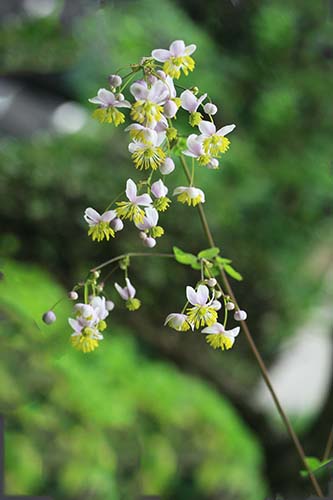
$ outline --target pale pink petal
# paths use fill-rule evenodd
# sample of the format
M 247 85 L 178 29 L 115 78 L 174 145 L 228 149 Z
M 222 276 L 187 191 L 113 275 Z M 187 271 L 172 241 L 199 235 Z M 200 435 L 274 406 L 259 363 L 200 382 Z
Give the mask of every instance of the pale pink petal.
M 206 99 L 207 95 L 207 93 L 203 94 L 199 99 L 198 97 L 197 104 L 197 108 L 199 107 L 202 102 Z
M 219 323 L 216 323 L 212 325 L 203 329 L 201 333 L 214 334 L 224 333 L 225 330 L 224 329 L 223 325 Z
M 134 298 L 136 293 L 136 289 L 134 287 L 131 283 L 129 279 L 130 278 L 125 278 L 126 283 L 128 292 L 129 298 Z
M 199 285 L 198 289 L 197 290 L 197 299 L 199 304 L 203 306 L 204 305 L 207 303 L 209 295 L 209 291 L 207 286 L 203 285 Z
M 123 101 L 117 101 L 114 103 L 114 107 L 119 108 L 131 108 L 131 106 L 130 102 L 126 100 L 121 100 Z
M 183 40 L 177 40 L 173 42 L 172 42 L 169 48 L 171 55 L 176 57 L 185 55 L 185 51 L 186 49 L 185 44 Z
M 104 222 L 109 222 L 113 220 L 117 215 L 115 210 L 109 210 L 102 214 L 101 219 Z
M 180 96 L 181 102 L 181 107 L 191 113 L 196 111 L 197 107 L 197 100 L 194 94 L 189 90 L 185 90 Z
M 188 188 L 186 187 L 181 187 L 183 186 L 179 187 L 178 187 L 174 189 L 173 193 L 174 197 L 175 195 L 183 193 L 185 190 L 186 192 Z
M 94 209 L 90 207 L 85 210 L 84 218 L 88 224 L 93 225 L 95 225 L 99 223 L 101 219 L 101 215 Z
M 104 88 L 103 88 L 98 91 L 97 96 L 107 105 L 113 105 L 115 101 L 115 97 L 113 93 L 110 91 Z
M 157 81 L 157 82 L 153 84 L 148 93 L 147 98 L 150 101 L 159 104 L 164 104 L 169 97 L 169 92 L 168 88 L 164 82 L 160 80 Z
M 130 202 L 135 202 L 137 193 L 137 187 L 133 180 L 129 179 L 128 178 L 126 185 L 126 195 Z
M 146 146 L 144 145 L 143 144 L 143 143 L 136 141 L 132 141 L 128 146 L 128 148 L 129 152 L 133 153 L 138 150 L 143 149 L 141 148 Z
M 75 332 L 80 332 L 82 330 L 82 326 L 80 324 L 76 319 L 70 318 L 68 320 L 69 325 L 72 327 Z
M 238 335 L 240 331 L 240 327 L 235 327 L 234 329 L 225 331 L 225 333 L 232 337 L 234 337 L 238 336 Z
M 196 48 L 197 48 L 195 44 L 191 44 L 188 46 L 186 46 L 185 51 L 186 55 L 190 55 L 195 52 Z
M 117 283 L 114 284 L 117 291 L 121 297 L 122 298 L 125 300 L 128 300 L 129 297 L 127 289 L 125 288 L 119 287 L 121 286 Z
M 143 194 L 136 197 L 135 202 L 138 205 L 145 206 L 149 206 L 152 202 L 151 196 L 146 193 L 147 194 Z
M 232 125 L 228 125 L 221 128 L 217 131 L 217 135 L 224 136 L 225 136 L 231 132 L 236 128 L 236 125 L 234 124 L 230 124 Z
M 209 121 L 202 120 L 198 126 L 201 133 L 207 136 L 209 136 L 215 134 L 216 130 L 215 124 Z
M 151 207 L 149 207 L 145 209 L 146 217 L 148 223 L 150 227 L 153 227 L 157 225 L 158 219 L 159 217 L 158 212 L 155 208 Z
M 186 289 L 186 295 L 189 302 L 193 305 L 194 305 L 198 304 L 198 300 L 196 291 L 191 286 L 187 286 Z
M 148 89 L 146 84 L 147 83 L 139 81 L 141 82 L 136 82 L 131 85 L 130 90 L 131 94 L 135 97 L 136 100 L 145 100 L 147 97 L 148 93 Z
M 154 49 L 151 54 L 154 59 L 160 62 L 164 62 L 170 58 L 171 54 L 169 50 L 161 49 Z
M 98 97 L 96 96 L 97 97 L 89 98 L 88 101 L 94 104 L 105 105 L 103 101 Z

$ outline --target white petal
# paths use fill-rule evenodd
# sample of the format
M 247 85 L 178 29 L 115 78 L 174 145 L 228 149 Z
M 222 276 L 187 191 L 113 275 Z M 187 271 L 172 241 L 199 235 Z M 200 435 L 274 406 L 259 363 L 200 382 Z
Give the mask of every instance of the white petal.
M 221 128 L 217 131 L 217 135 L 224 136 L 225 136 L 231 132 L 236 128 L 236 125 L 234 124 L 230 124 L 232 125 L 228 125 Z
M 188 188 L 186 187 L 181 187 L 183 186 L 179 187 L 178 187 L 174 189 L 173 193 L 174 197 L 175 195 L 183 193 L 185 190 L 186 192 Z
M 225 333 L 234 338 L 234 337 L 238 336 L 238 335 L 240 331 L 240 327 L 238 326 L 239 327 L 235 327 L 235 328 L 230 330 L 226 330 Z
M 187 286 L 186 289 L 186 295 L 189 302 L 193 305 L 199 304 L 198 303 L 197 294 L 195 290 L 191 286 Z
M 137 205 L 146 206 L 150 205 L 152 202 L 151 196 L 146 193 L 136 197 L 135 202 Z
M 136 289 L 134 287 L 131 283 L 129 279 L 130 278 L 125 278 L 126 283 L 129 296 L 129 298 L 134 298 L 136 293 Z
M 139 81 L 141 82 L 136 82 L 131 85 L 130 90 L 131 94 L 135 97 L 136 100 L 145 100 L 147 97 L 148 91 L 147 84 L 144 82 Z
M 115 101 L 115 97 L 113 93 L 110 91 L 104 88 L 102 88 L 98 91 L 97 95 L 101 100 L 101 101 L 107 105 L 113 105 Z
M 207 286 L 203 285 L 199 285 L 198 289 L 197 290 L 197 299 L 199 304 L 203 306 L 204 305 L 207 303 L 209 295 L 209 290 Z
M 215 124 L 209 121 L 202 120 L 199 124 L 199 126 L 198 126 L 201 133 L 207 136 L 213 135 L 216 131 L 216 129 Z
M 169 50 L 161 49 L 154 49 L 151 54 L 154 59 L 160 62 L 164 62 L 169 59 L 171 55 Z
M 181 107 L 191 113 L 195 111 L 197 107 L 197 100 L 194 94 L 189 90 L 185 90 L 180 96 L 181 102 Z
M 188 47 L 187 45 L 185 51 L 186 55 L 191 55 L 196 49 L 197 48 L 195 44 L 190 44 Z
M 126 185 L 126 195 L 130 202 L 135 202 L 137 193 L 137 187 L 133 180 L 129 179 L 128 178 Z
M 186 50 L 185 44 L 183 40 L 174 40 L 176 41 L 172 42 L 169 48 L 170 52 L 172 55 L 173 56 L 181 56 L 185 55 L 185 48 Z
M 111 222 L 117 215 L 115 210 L 110 210 L 103 213 L 103 214 L 101 218 L 103 222 Z
M 84 218 L 88 224 L 93 225 L 95 225 L 99 223 L 101 219 L 101 215 L 94 209 L 92 207 L 88 207 L 85 211 Z
M 212 325 L 203 329 L 201 333 L 214 334 L 224 333 L 225 330 L 224 329 L 223 325 L 219 323 L 216 323 Z
M 128 292 L 125 288 L 119 287 L 121 286 L 117 283 L 114 284 L 114 285 L 117 291 L 121 297 L 122 298 L 125 300 L 127 300 L 129 297 Z

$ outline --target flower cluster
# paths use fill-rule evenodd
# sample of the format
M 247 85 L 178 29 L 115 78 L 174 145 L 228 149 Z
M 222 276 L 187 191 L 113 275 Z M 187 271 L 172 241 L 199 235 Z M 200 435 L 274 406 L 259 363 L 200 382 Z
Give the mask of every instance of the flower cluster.
M 164 324 L 178 331 L 186 332 L 185 331 L 202 329 L 202 333 L 207 334 L 206 341 L 215 349 L 219 348 L 228 350 L 234 345 L 235 337 L 239 334 L 240 326 L 236 327 L 230 330 L 226 329 L 228 311 L 235 309 L 235 305 L 228 296 L 224 295 L 216 279 L 211 278 L 205 280 L 197 285 L 196 289 L 190 286 L 186 286 L 186 295 L 187 301 L 181 313 L 172 313 L 167 316 Z M 246 312 L 237 310 L 234 315 L 234 319 L 238 321 L 246 319 Z M 223 324 L 218 322 L 218 313 L 223 307 L 220 300 L 222 297 L 224 304 L 224 320 Z
M 102 88 L 89 101 L 97 106 L 92 116 L 104 124 L 111 124 L 117 127 L 125 124 L 124 130 L 128 138 L 128 152 L 136 173 L 141 176 L 140 180 L 127 179 L 123 193 L 113 200 L 101 213 L 92 207 L 85 209 L 84 219 L 88 226 L 88 234 L 94 242 L 111 241 L 129 223 L 133 224 L 143 245 L 149 248 L 155 247 L 158 239 L 165 234 L 159 220 L 170 208 L 171 203 L 170 192 L 180 203 L 193 207 L 205 203 L 205 192 L 195 184 L 195 173 L 203 167 L 218 170 L 221 157 L 229 149 L 230 141 L 226 136 L 235 129 L 235 125 L 217 126 L 213 118 L 219 111 L 206 92 L 202 92 L 196 87 L 180 87 L 177 82 L 182 74 L 186 76 L 195 69 L 195 62 L 192 56 L 196 50 L 196 44 L 187 45 L 181 40 L 176 40 L 166 49 L 153 50 L 150 57 L 143 57 L 139 64 L 130 65 L 130 72 L 123 77 L 117 73 L 108 77 L 109 89 Z M 197 257 L 190 254 L 177 261 L 191 265 L 195 269 L 201 269 L 201 279 L 193 289 L 190 285 L 186 289 L 186 303 L 181 313 L 171 313 L 166 319 L 165 324 L 178 331 L 200 330 L 207 335 L 207 342 L 214 348 L 231 349 L 240 327 L 226 330 L 228 312 L 235 309 L 234 320 L 241 321 L 246 319 L 246 313 L 238 308 L 211 274 L 225 265 L 225 269 L 237 276 L 237 272 L 231 268 L 229 260 L 218 256 L 219 248 L 200 252 Z M 115 304 L 104 293 L 105 280 L 119 267 L 124 273 L 125 287 L 114 282 L 114 286 L 129 311 L 136 311 L 142 303 L 136 296 L 136 291 L 128 276 L 131 256 L 143 254 L 132 254 L 116 257 L 92 270 L 84 281 L 78 283 L 68 295 L 69 299 L 75 301 L 73 317 L 68 319 L 72 330 L 71 343 L 77 349 L 85 353 L 94 351 L 102 340 L 108 326 L 106 321 Z M 166 184 L 169 175 L 176 170 L 176 158 L 180 158 L 188 183 L 171 189 Z M 179 112 L 186 112 L 188 117 L 187 131 L 179 130 L 176 125 Z M 101 282 L 99 270 L 112 262 L 118 264 Z M 42 316 L 45 323 L 50 324 L 56 320 L 53 308 Z M 218 322 L 220 311 L 224 311 L 223 323 Z M 187 165 L 186 158 L 190 158 L 191 166 Z M 79 296 L 82 291 L 81 303 Z
M 88 101 L 99 106 L 92 115 L 103 123 L 111 123 L 116 126 L 130 120 L 125 130 L 129 135 L 129 143 L 128 147 L 135 169 L 147 175 L 136 184 L 131 178 L 127 180 L 125 192 L 126 199 L 115 199 L 101 215 L 91 207 L 85 211 L 85 219 L 89 226 L 88 234 L 96 241 L 108 240 L 116 236 L 116 232 L 123 229 L 125 221 L 133 222 L 136 228 L 140 230 L 139 236 L 143 244 L 150 248 L 155 246 L 158 238 L 164 234 L 163 228 L 158 225 L 159 213 L 169 210 L 171 199 L 167 197 L 169 189 L 166 185 L 166 177 L 175 170 L 175 163 L 172 157 L 176 148 L 183 144 L 180 153 L 192 158 L 193 165 L 191 180 L 187 186 L 175 186 L 172 192 L 179 202 L 192 207 L 205 202 L 205 195 L 202 189 L 194 185 L 195 164 L 216 170 L 219 166 L 219 157 L 228 150 L 230 142 L 226 136 L 234 129 L 236 125 L 228 125 L 217 129 L 213 119 L 218 110 L 216 105 L 210 102 L 207 93 L 200 93 L 198 88 L 194 87 L 186 89 L 178 87 L 177 82 L 183 72 L 185 76 L 195 68 L 195 62 L 191 55 L 197 50 L 194 44 L 186 46 L 183 40 L 173 41 L 168 50 L 164 49 L 153 50 L 150 57 L 143 58 L 139 64 L 131 66 L 132 71 L 123 79 L 119 74 L 109 75 L 110 90 L 103 88 L 98 90 L 97 95 Z M 189 126 L 198 128 L 198 133 L 191 133 L 183 139 L 175 124 L 180 108 L 189 114 Z M 125 99 L 123 91 L 129 84 L 129 92 Z M 141 72 L 138 79 L 131 83 L 135 74 Z M 123 114 L 127 107 L 129 111 L 127 117 Z

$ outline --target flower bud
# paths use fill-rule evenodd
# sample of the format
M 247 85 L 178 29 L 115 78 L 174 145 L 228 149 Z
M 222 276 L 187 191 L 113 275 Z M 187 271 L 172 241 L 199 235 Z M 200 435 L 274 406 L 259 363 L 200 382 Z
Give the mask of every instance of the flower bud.
M 247 316 L 247 315 L 246 311 L 242 310 L 237 310 L 234 315 L 234 319 L 237 321 L 242 321 L 246 320 Z
M 155 239 L 151 237 L 148 237 L 144 240 L 143 241 L 144 245 L 148 247 L 149 248 L 151 248 L 155 247 L 156 243 L 156 239 Z
M 206 114 L 210 115 L 214 115 L 216 114 L 218 109 L 217 106 L 212 103 L 206 103 L 204 106 L 204 110 Z
M 212 158 L 207 165 L 207 168 L 212 169 L 217 169 L 219 166 L 219 162 L 216 158 Z
M 125 100 L 125 96 L 121 93 L 118 93 L 116 96 L 116 97 L 119 101 L 123 101 Z
M 93 272 L 93 276 L 96 280 L 97 279 L 99 278 L 101 273 L 99 272 L 101 271 L 95 271 Z
M 230 311 L 234 309 L 235 309 L 235 304 L 232 302 L 227 302 L 226 307 L 226 309 Z
M 45 312 L 42 317 L 43 322 L 49 325 L 55 322 L 56 321 L 56 317 L 55 313 L 51 310 L 50 310 L 46 312 Z
M 113 302 L 111 300 L 107 300 L 106 303 L 106 308 L 108 311 L 112 311 L 113 310 L 115 306 Z
M 96 287 L 96 289 L 97 293 L 101 293 L 103 291 L 104 287 L 104 282 L 99 283 Z
M 110 86 L 114 88 L 115 87 L 119 87 L 122 83 L 122 78 L 118 75 L 110 74 L 112 75 L 109 75 L 108 79 Z
M 142 231 L 142 232 L 139 233 L 139 238 L 143 240 L 143 241 L 147 239 L 147 235 L 146 233 Z
M 68 293 L 68 297 L 70 300 L 74 300 L 74 301 L 78 299 L 78 293 L 75 291 L 71 291 L 69 292 Z
M 217 284 L 217 280 L 214 278 L 209 278 L 207 281 L 208 286 L 211 287 L 215 287 Z
M 175 168 L 175 165 L 173 160 L 169 157 L 167 157 L 159 168 L 160 172 L 164 175 L 167 175 L 173 172 Z
M 110 223 L 110 225 L 115 232 L 121 231 L 123 229 L 124 225 L 123 221 L 119 218 L 114 218 Z
M 164 111 L 164 115 L 168 118 L 174 118 L 175 114 L 176 115 L 178 108 L 177 104 L 173 101 L 172 100 L 168 100 L 165 104 L 163 109 Z
M 222 292 L 219 290 L 215 290 L 215 296 L 217 299 L 221 297 L 222 296 Z

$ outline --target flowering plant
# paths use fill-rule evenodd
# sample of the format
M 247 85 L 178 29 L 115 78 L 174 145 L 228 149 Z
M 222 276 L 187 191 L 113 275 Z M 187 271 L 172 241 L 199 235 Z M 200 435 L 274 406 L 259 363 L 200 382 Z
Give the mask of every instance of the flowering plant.
M 238 305 L 227 275 L 241 281 L 241 276 L 232 266 L 232 261 L 221 254 L 214 241 L 203 206 L 206 200 L 204 191 L 197 183 L 197 173 L 202 169 L 219 169 L 221 160 L 230 147 L 229 135 L 235 128 L 234 124 L 220 126 L 214 122 L 218 109 L 206 92 L 202 92 L 196 87 L 187 88 L 178 84 L 180 77 L 194 70 L 195 62 L 192 56 L 196 50 L 196 44 L 186 46 L 183 40 L 176 40 L 166 49 L 153 50 L 150 57 L 143 57 L 138 64 L 132 64 L 128 73 L 121 77 L 120 70 L 108 77 L 110 89 L 101 88 L 89 101 L 98 106 L 92 116 L 104 124 L 111 124 L 116 127 L 126 124 L 124 130 L 129 136 L 128 149 L 134 168 L 142 173 L 142 178 L 136 184 L 129 176 L 124 191 L 107 206 L 102 213 L 91 207 L 85 209 L 84 218 L 88 226 L 88 234 L 94 241 L 113 240 L 123 229 L 125 224 L 133 223 L 138 232 L 138 239 L 144 247 L 153 248 L 164 234 L 163 219 L 172 208 L 172 198 L 185 205 L 190 210 L 197 209 L 209 246 L 196 255 L 183 251 L 174 245 L 172 253 L 133 252 L 115 257 L 91 269 L 85 279 L 77 283 L 68 294 L 69 299 L 75 301 L 73 317 L 68 320 L 72 329 L 71 340 L 73 347 L 85 353 L 93 352 L 100 344 L 108 327 L 107 321 L 115 303 L 107 297 L 104 289 L 105 281 L 111 273 L 105 277 L 101 273 L 105 267 L 113 263 L 124 273 L 125 287 L 114 282 L 114 286 L 129 311 L 137 311 L 141 305 L 129 275 L 130 258 L 151 256 L 172 258 L 184 265 L 188 265 L 200 273 L 194 286 L 186 286 L 186 297 L 183 307 L 167 316 L 164 324 L 179 332 L 201 331 L 206 337 L 207 343 L 215 349 L 228 350 L 233 346 L 241 328 L 256 360 L 278 411 L 317 493 L 323 495 L 295 432 L 276 395 L 263 360 L 246 323 L 247 313 Z M 171 186 L 170 180 L 177 164 L 184 170 L 186 181 L 183 186 Z M 177 126 L 177 118 L 180 113 L 188 114 L 188 131 Z M 42 316 L 45 323 L 50 324 L 56 320 L 54 306 Z M 232 325 L 229 329 L 230 313 L 240 326 Z

